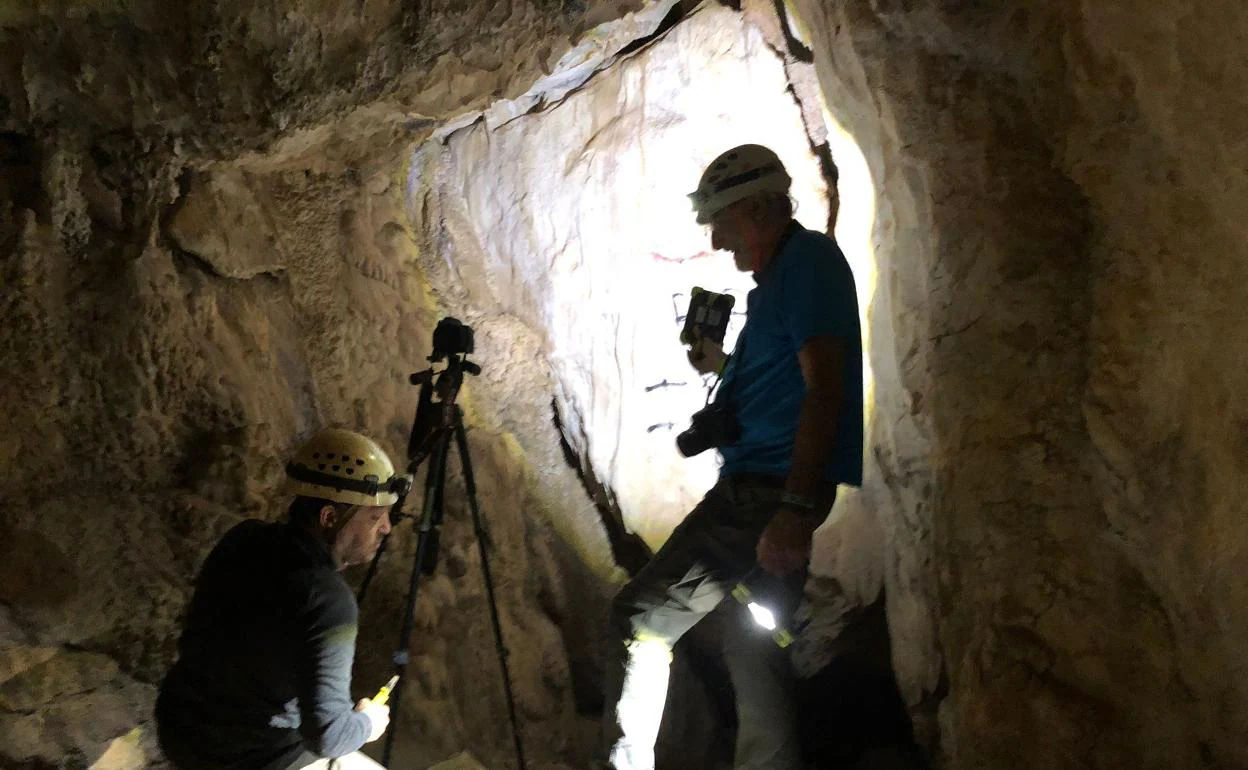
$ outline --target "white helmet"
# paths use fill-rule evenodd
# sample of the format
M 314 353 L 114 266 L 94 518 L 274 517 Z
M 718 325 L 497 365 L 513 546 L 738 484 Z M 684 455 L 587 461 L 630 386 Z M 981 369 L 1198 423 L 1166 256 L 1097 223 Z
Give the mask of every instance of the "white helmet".
M 696 191 L 687 196 L 692 200 L 698 224 L 708 224 L 714 215 L 731 204 L 759 193 L 788 193 L 792 181 L 778 156 L 768 148 L 755 144 L 747 144 L 732 149 L 722 154 L 713 161 L 703 173 Z

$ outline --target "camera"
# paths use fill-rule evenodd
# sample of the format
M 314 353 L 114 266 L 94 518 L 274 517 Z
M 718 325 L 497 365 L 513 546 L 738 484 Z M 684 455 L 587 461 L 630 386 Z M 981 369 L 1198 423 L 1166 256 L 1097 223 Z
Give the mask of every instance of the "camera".
M 691 426 L 676 436 L 676 443 L 679 451 L 685 457 L 693 457 L 711 448 L 717 448 L 732 444 L 740 438 L 741 432 L 740 425 L 729 403 L 716 401 L 708 405 L 691 416 Z
M 449 356 L 464 355 L 474 353 L 474 335 L 471 327 L 452 317 L 446 317 L 439 322 L 434 331 L 432 340 L 433 346 L 433 355 L 429 358 L 435 362 L 440 361 Z

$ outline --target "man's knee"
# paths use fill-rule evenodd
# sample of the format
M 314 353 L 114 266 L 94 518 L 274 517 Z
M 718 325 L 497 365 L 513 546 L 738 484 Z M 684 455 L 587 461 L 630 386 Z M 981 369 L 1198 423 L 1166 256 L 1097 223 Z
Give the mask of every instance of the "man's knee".
M 609 620 L 613 634 L 621 640 L 627 641 L 636 637 L 639 632 L 645 633 L 645 628 L 639 628 L 640 622 L 652 608 L 643 598 L 647 592 L 647 586 L 642 585 L 635 578 L 623 586 L 612 599 Z

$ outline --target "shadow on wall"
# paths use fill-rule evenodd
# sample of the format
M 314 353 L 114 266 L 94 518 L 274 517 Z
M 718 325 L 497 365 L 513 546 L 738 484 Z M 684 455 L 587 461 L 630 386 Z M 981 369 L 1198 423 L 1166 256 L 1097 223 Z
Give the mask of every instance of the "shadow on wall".
M 884 591 L 874 602 L 854 612 L 841 633 L 832 641 L 834 651 L 830 662 L 815 674 L 798 681 L 799 729 L 809 761 L 818 768 L 857 768 L 877 770 L 919 770 L 928 766 L 921 751 L 914 741 L 911 718 L 901 697 L 891 661 L 891 644 Z
M 924 770 L 928 763 L 914 740 L 911 719 L 899 691 L 891 662 L 891 647 L 883 593 L 874 603 L 851 611 L 844 620 L 842 632 L 831 642 L 830 662 L 812 675 L 798 680 L 796 694 L 799 734 L 807 765 L 824 770 Z M 721 644 L 726 634 L 741 631 L 733 626 L 741 620 L 729 601 L 676 644 L 665 718 L 656 745 L 656 768 L 701 768 L 705 770 L 731 769 L 736 726 L 733 691 L 722 659 Z
M 38 532 L 20 529 L 6 533 L 0 548 L 0 603 L 31 610 L 51 609 L 66 603 L 78 593 L 80 581 L 74 564 L 58 544 Z

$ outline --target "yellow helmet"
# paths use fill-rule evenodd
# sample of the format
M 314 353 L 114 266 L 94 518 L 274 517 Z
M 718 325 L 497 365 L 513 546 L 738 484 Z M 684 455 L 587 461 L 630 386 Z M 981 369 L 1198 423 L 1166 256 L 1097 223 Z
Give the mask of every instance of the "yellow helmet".
M 400 491 L 405 491 L 411 480 L 405 475 L 396 475 L 390 458 L 376 442 L 358 433 L 339 429 L 328 429 L 319 433 L 303 445 L 286 468 L 288 478 L 287 489 L 291 494 L 362 506 L 389 506 L 397 502 Z

